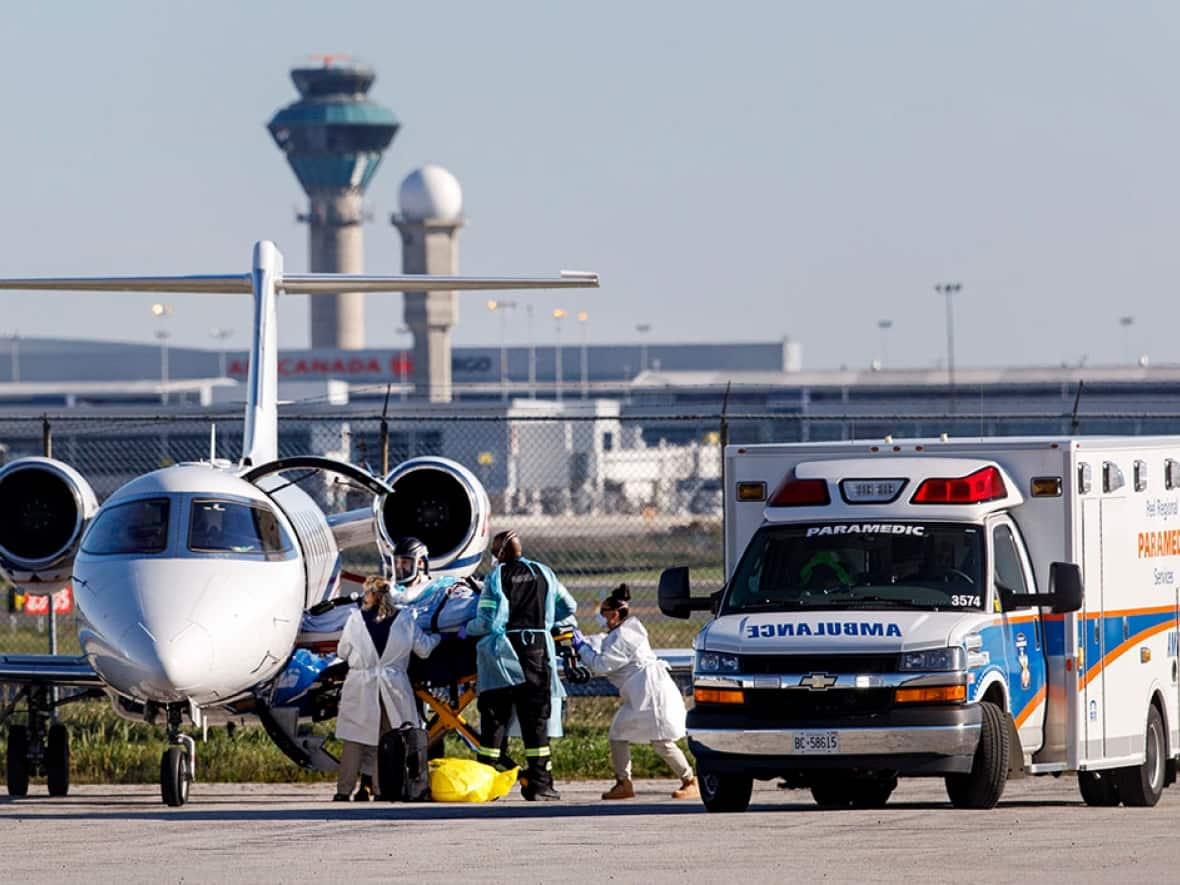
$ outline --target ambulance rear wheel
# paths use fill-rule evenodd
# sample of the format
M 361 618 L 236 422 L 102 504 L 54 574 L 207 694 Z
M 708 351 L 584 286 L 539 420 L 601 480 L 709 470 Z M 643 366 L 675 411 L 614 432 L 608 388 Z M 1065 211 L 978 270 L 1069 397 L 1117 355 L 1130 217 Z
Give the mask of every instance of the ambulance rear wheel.
M 26 726 L 20 725 L 11 725 L 8 730 L 8 735 L 6 755 L 6 775 L 7 789 L 9 796 L 16 798 L 28 796 L 28 732 Z
M 48 791 L 50 796 L 63 797 L 67 795 L 69 790 L 70 758 L 67 726 L 61 723 L 56 723 L 49 728 L 45 760 Z
M 1114 773 L 1120 798 L 1127 806 L 1144 807 L 1155 806 L 1161 797 L 1165 785 L 1166 763 L 1165 741 L 1162 718 L 1156 706 L 1150 705 L 1148 711 L 1145 738 L 1145 759 L 1141 765 L 1117 769 Z
M 1120 800 L 1114 777 L 1114 771 L 1078 771 L 1078 784 L 1083 800 L 1088 806 L 1097 807 L 1110 807 L 1117 806 Z
M 753 777 L 736 774 L 716 774 L 701 769 L 698 773 L 698 780 L 703 803 L 709 812 L 729 813 L 746 811 L 752 794 Z
M 981 727 L 979 740 L 970 773 L 946 776 L 946 787 L 949 798 L 956 808 L 991 809 L 997 804 L 1005 788 L 1008 771 L 1009 739 L 1004 714 L 998 706 L 990 702 L 981 702 Z
M 851 804 L 853 808 L 861 808 L 865 809 L 882 808 L 886 805 L 892 793 L 896 788 L 898 781 L 896 774 L 888 774 L 853 781 L 851 793 Z

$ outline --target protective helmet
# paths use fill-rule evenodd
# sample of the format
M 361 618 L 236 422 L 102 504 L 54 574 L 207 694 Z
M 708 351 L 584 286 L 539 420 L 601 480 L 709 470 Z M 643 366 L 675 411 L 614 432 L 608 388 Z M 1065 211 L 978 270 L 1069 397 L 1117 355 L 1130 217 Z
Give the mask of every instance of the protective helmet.
M 395 576 L 397 582 L 403 584 L 413 581 L 418 575 L 420 570 L 425 575 L 429 575 L 429 551 L 425 544 L 419 539 L 412 537 L 404 537 L 397 541 L 393 552 Z

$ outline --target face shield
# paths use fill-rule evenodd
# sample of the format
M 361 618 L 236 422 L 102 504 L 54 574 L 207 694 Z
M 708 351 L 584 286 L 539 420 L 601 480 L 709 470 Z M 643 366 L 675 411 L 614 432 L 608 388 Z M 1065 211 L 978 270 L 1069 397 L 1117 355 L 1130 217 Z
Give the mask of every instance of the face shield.
M 395 576 L 397 583 L 402 584 L 408 583 L 412 581 L 418 576 L 419 570 L 419 561 L 418 557 L 397 556 L 394 559 L 394 566 Z

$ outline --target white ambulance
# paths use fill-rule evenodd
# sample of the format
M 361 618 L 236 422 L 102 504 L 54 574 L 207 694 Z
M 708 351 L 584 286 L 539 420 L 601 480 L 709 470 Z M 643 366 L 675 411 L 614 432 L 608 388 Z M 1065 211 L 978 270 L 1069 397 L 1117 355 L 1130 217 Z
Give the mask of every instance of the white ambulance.
M 1175 777 L 1180 745 L 1180 685 L 1177 678 L 1180 547 L 1180 438 L 1004 438 L 730 446 L 725 449 L 725 586 L 711 596 L 691 598 L 687 568 L 668 569 L 660 578 L 660 608 L 673 618 L 708 609 L 716 615 L 694 639 L 694 706 L 688 719 L 689 745 L 697 759 L 704 803 L 710 811 L 744 811 L 755 779 L 784 778 L 788 787 L 809 788 L 820 806 L 873 807 L 886 803 L 900 776 L 944 776 L 950 800 L 956 807 L 994 807 L 1010 777 L 1076 772 L 1083 800 L 1090 805 L 1154 805 Z

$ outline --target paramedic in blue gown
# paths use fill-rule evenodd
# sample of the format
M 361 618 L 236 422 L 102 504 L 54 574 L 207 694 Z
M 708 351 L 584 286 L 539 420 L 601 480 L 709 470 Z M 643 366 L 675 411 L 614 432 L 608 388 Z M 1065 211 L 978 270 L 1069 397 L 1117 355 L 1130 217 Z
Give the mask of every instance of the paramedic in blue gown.
M 496 534 L 491 549 L 495 562 L 480 596 L 476 617 L 467 624 L 466 633 L 481 637 L 477 647 L 478 679 L 478 707 L 481 719 L 479 760 L 495 766 L 503 762 L 502 750 L 509 721 L 515 709 L 525 747 L 526 771 L 521 777 L 523 798 L 534 802 L 561 799 L 553 784 L 548 733 L 553 697 L 563 697 L 551 632 L 555 623 L 573 621 L 577 604 L 549 567 L 523 557 L 519 538 L 513 530 Z

